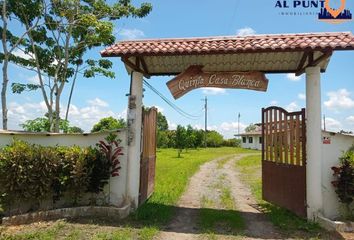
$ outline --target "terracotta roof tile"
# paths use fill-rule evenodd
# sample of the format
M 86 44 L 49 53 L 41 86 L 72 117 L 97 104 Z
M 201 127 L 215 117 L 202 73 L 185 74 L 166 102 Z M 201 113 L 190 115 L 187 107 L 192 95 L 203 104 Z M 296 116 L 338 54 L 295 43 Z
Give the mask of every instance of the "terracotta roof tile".
M 341 32 L 339 33 L 317 33 L 295 34 L 258 35 L 242 37 L 235 36 L 227 37 L 188 38 L 174 39 L 159 39 L 145 40 L 123 41 L 117 43 L 101 51 L 101 55 L 106 57 L 113 56 L 132 56 L 163 55 L 203 54 L 233 53 L 254 52 L 291 51 L 302 51 L 307 49 L 318 50 L 354 50 L 354 36 L 349 32 Z

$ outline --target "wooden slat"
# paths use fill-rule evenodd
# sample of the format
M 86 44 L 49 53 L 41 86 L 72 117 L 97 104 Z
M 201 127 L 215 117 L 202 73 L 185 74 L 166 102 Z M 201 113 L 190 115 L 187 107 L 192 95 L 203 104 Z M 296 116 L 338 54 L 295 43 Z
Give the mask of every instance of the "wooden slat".
M 265 151 L 266 157 L 265 155 L 266 160 L 269 160 L 269 119 L 268 121 L 269 117 L 269 111 L 265 111 L 265 139 L 262 141 L 265 141 Z
M 270 156 L 269 159 L 270 161 L 274 161 L 273 154 L 273 109 L 270 109 L 269 112 L 269 141 Z
M 265 139 L 264 141 L 265 137 L 265 112 L 263 107 L 261 112 L 262 124 L 262 131 L 261 135 L 262 139 L 261 145 L 262 143 L 262 161 L 266 160 L 265 159 L 265 149 L 264 144 L 265 146 Z
M 289 116 L 285 115 L 284 126 L 285 130 L 284 128 L 284 147 L 285 151 L 284 149 L 285 155 L 285 163 L 288 164 L 289 164 L 289 158 L 288 154 L 289 154 L 288 148 L 289 144 L 288 145 L 289 141 L 289 129 L 288 122 L 289 124 L 288 117 Z
M 279 127 L 278 125 L 279 132 L 278 137 L 279 135 L 279 140 L 278 145 L 279 143 L 279 149 L 278 149 L 280 156 L 280 162 L 283 163 L 284 163 L 283 160 L 283 152 L 284 154 L 283 147 L 283 125 L 282 127 L 283 123 L 283 113 L 279 111 Z
M 278 134 L 278 116 L 277 116 L 279 112 L 280 111 L 276 110 L 274 112 L 274 125 L 273 123 L 274 128 L 273 130 L 274 136 L 273 134 L 274 142 L 273 146 L 275 158 L 275 162 L 279 163 L 279 153 Z
M 290 139 L 290 164 L 294 164 L 294 128 L 293 119 L 293 115 L 290 115 L 289 123 Z
M 302 166 L 305 166 L 306 164 L 306 123 L 305 112 L 305 108 L 302 108 L 301 114 L 302 120 L 301 118 L 302 130 L 302 161 Z
M 298 115 L 296 115 L 296 125 L 295 129 L 296 133 L 296 165 L 300 165 L 300 147 L 301 149 L 300 140 L 300 116 Z

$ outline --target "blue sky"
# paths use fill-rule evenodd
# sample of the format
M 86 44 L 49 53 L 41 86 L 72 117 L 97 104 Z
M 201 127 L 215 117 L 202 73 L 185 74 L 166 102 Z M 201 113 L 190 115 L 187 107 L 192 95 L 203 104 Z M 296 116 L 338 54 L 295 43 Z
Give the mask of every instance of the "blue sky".
M 275 7 L 276 0 L 256 0 L 248 1 L 244 0 L 164 1 L 152 0 L 153 10 L 149 16 L 143 19 L 122 19 L 116 22 L 116 31 L 117 40 L 151 38 L 170 38 L 235 35 L 245 33 L 267 34 L 278 33 L 322 32 L 347 31 L 354 32 L 354 21 L 336 25 L 320 22 L 313 16 L 281 16 L 280 11 L 313 12 L 318 12 L 318 9 L 306 9 L 302 8 L 281 10 Z M 304 94 L 305 90 L 305 76 L 298 78 L 284 74 L 266 75 L 270 81 L 267 93 L 242 90 L 209 90 L 201 89 L 193 91 L 178 100 L 174 100 L 167 88 L 165 83 L 173 77 L 153 77 L 147 81 L 177 105 L 189 113 L 195 115 L 200 115 L 200 119 L 194 120 L 186 119 L 177 113 L 152 92 L 148 88 L 144 93 L 144 104 L 148 106 L 158 106 L 166 116 L 172 129 L 178 124 L 186 125 L 190 124 L 196 127 L 203 127 L 204 121 L 202 113 L 203 103 L 201 99 L 207 95 L 209 100 L 209 111 L 208 120 L 209 129 L 215 129 L 223 133 L 226 137 L 230 137 L 237 132 L 237 114 L 241 113 L 241 130 L 249 124 L 260 121 L 260 108 L 275 104 L 290 110 L 298 110 L 305 106 Z M 87 79 L 80 77 L 74 93 L 72 110 L 69 116 L 70 121 L 88 131 L 97 120 L 106 116 L 120 117 L 125 115 L 127 104 L 127 94 L 129 90 L 129 77 L 119 58 L 113 59 L 116 76 L 114 80 L 101 77 Z M 327 126 L 329 130 L 337 131 L 341 129 L 354 131 L 354 51 L 334 52 L 326 73 L 322 74 L 322 110 L 327 118 Z M 18 124 L 26 120 L 41 116 L 46 110 L 40 92 L 33 92 L 20 95 L 9 94 L 9 128 L 14 129 L 20 129 Z M 10 73 L 11 81 L 36 81 L 35 74 L 11 65 Z M 66 105 L 69 89 L 68 84 L 62 98 L 63 111 Z M 89 55 L 98 58 L 101 47 L 91 51 Z M 354 1 L 347 1 L 347 7 L 354 13 Z M 332 0 L 333 8 L 338 3 Z M 132 1 L 137 4 L 144 1 Z

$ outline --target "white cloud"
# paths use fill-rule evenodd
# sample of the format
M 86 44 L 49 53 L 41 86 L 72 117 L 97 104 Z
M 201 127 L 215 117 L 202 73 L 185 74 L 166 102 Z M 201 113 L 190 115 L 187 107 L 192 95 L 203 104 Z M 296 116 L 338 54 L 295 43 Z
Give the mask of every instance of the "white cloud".
M 118 31 L 118 34 L 124 39 L 129 40 L 143 38 L 145 37 L 145 35 L 143 31 L 138 29 L 127 29 L 123 28 Z
M 238 29 L 236 34 L 238 35 L 236 36 L 242 36 L 242 37 L 256 34 L 256 31 L 253 29 L 249 27 L 243 27 L 245 28 Z
M 26 80 L 31 83 L 34 84 L 39 84 L 40 83 L 38 75 L 33 75 L 35 76 L 30 77 L 29 76 Z
M 218 129 L 222 135 L 224 135 L 225 138 L 233 138 L 236 133 L 237 135 L 238 131 L 238 123 L 236 122 L 223 122 Z M 246 124 L 240 123 L 240 133 L 244 132 L 244 131 L 247 126 Z
M 354 115 L 352 116 L 350 116 L 346 118 L 346 120 L 349 124 L 354 125 Z
M 10 129 L 17 130 L 22 128 L 18 125 L 23 123 L 28 120 L 38 118 L 36 117 L 41 117 L 48 111 L 44 102 L 34 103 L 32 103 L 28 102 L 24 104 L 20 104 L 16 102 L 10 102 L 8 106 L 8 115 L 9 121 L 8 120 L 9 128 Z
M 327 108 L 332 110 L 347 109 L 354 108 L 354 101 L 351 97 L 351 93 L 346 89 L 339 89 L 339 90 L 326 93 L 329 98 L 329 100 L 324 102 L 324 104 Z
M 274 100 L 273 99 L 270 103 L 270 105 L 274 106 L 278 104 L 278 101 Z
M 210 95 L 216 95 L 225 94 L 226 92 L 226 90 L 225 89 L 210 87 L 206 88 L 202 88 L 203 90 L 203 94 Z
M 121 112 L 116 113 L 109 109 L 109 104 L 98 98 L 96 98 L 91 100 L 87 101 L 88 105 L 81 108 L 74 105 L 70 105 L 69 120 L 72 125 L 77 126 L 81 128 L 86 131 L 90 131 L 95 123 L 96 123 L 102 118 L 111 116 L 115 118 L 121 118 L 126 119 L 127 109 L 125 109 Z M 43 117 L 47 110 L 45 103 L 43 101 L 35 103 L 33 102 L 28 102 L 24 104 L 20 104 L 16 102 L 9 103 L 9 109 L 8 113 L 9 121 L 9 129 L 15 130 L 22 128 L 18 125 L 23 123 L 27 120 L 34 119 L 38 117 Z M 63 106 L 61 109 L 61 117 L 64 118 L 66 110 Z
M 298 111 L 300 108 L 296 102 L 291 102 L 290 104 L 285 107 L 285 109 L 289 112 Z
M 108 103 L 99 98 L 94 98 L 96 99 L 86 101 L 91 105 L 94 106 L 103 107 L 107 107 L 109 106 Z
M 291 81 L 300 81 L 302 77 L 301 76 L 297 76 L 293 73 L 290 73 L 286 75 L 287 79 Z
M 299 93 L 298 96 L 299 99 L 302 100 L 306 100 L 306 95 L 302 93 Z
M 177 124 L 172 122 L 168 121 L 169 130 L 176 130 L 177 126 Z
M 342 129 L 342 125 L 338 120 L 328 117 L 326 117 L 326 130 L 329 131 L 337 132 L 341 130 Z M 322 119 L 322 126 L 324 126 L 323 121 Z
M 12 52 L 12 54 L 18 57 L 20 57 L 26 59 L 26 60 L 33 59 L 33 55 L 29 54 L 31 53 L 26 53 L 23 51 L 17 48 L 17 49 Z

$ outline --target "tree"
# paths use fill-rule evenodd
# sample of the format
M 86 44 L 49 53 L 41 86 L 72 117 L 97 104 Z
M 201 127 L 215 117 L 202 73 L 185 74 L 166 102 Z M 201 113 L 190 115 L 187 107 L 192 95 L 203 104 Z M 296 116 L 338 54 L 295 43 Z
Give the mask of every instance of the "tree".
M 19 125 L 26 131 L 31 132 L 50 132 L 50 125 L 48 117 L 48 114 L 45 114 L 45 117 L 40 117 L 32 120 L 28 120 L 24 123 Z M 60 119 L 59 122 L 59 130 L 64 133 L 83 133 L 83 131 L 81 128 L 74 126 L 70 126 L 70 124 L 67 120 Z
M 39 17 L 40 1 L 28 1 L 27 8 L 21 11 L 19 7 L 20 1 L 12 0 L 0 0 L 2 26 L 0 26 L 0 32 L 2 39 L 2 51 L 0 54 L 0 59 L 2 63 L 2 74 L 3 78 L 1 92 L 2 114 L 2 123 L 3 129 L 7 129 L 8 118 L 7 115 L 8 110 L 7 107 L 7 89 L 9 80 L 8 73 L 8 66 L 10 62 L 18 63 L 25 60 L 24 58 L 17 56 L 13 54 L 16 49 L 24 43 L 24 37 L 28 34 L 28 30 L 31 30 L 37 26 L 39 22 Z M 8 27 L 9 21 L 23 18 L 22 14 L 26 14 L 31 24 L 30 28 L 25 31 L 17 31 L 20 29 L 16 29 L 16 31 L 11 31 Z M 16 36 L 14 32 L 20 33 Z
M 92 132 L 101 132 L 105 131 L 114 130 L 120 129 L 126 127 L 126 123 L 124 119 L 116 119 L 112 117 L 105 117 L 107 118 L 102 118 L 99 122 L 94 125 L 91 131 Z
M 257 126 L 253 124 L 251 124 L 245 128 L 245 132 L 251 132 L 256 130 Z
M 204 146 L 205 144 L 204 145 L 205 137 L 204 130 L 195 130 L 195 148 Z
M 194 148 L 195 146 L 195 139 L 196 141 L 195 131 L 190 124 L 189 126 L 188 124 L 186 131 L 186 136 L 185 143 L 186 141 L 186 146 L 187 150 L 189 148 Z
M 48 111 L 50 126 L 50 131 L 59 132 L 60 101 L 62 93 L 66 84 L 71 80 L 72 84 L 69 100 L 70 102 L 77 75 L 81 74 L 86 78 L 91 78 L 97 75 L 102 75 L 110 78 L 114 78 L 114 74 L 111 70 L 112 66 L 112 61 L 105 59 L 95 59 L 88 57 L 87 52 L 96 47 L 111 45 L 115 42 L 113 21 L 125 17 L 145 17 L 152 9 L 151 5 L 147 3 L 143 3 L 138 8 L 132 5 L 130 0 L 121 0 L 110 6 L 106 0 L 68 0 L 64 1 L 56 0 L 41 0 L 42 13 L 41 20 L 43 24 L 31 30 L 31 21 L 24 13 L 21 21 L 28 32 L 26 42 L 25 52 L 34 57 L 29 61 L 25 63 L 31 69 L 36 71 L 39 80 L 39 84 L 33 85 L 13 83 L 12 87 L 14 93 L 20 93 L 26 90 L 34 90 L 39 89 L 41 92 Z M 18 1 L 22 4 L 20 9 L 26 9 L 29 1 Z
M 175 147 L 177 148 L 178 152 L 178 158 L 182 157 L 181 156 L 181 153 L 186 146 L 186 140 L 185 142 L 186 134 L 186 130 L 183 126 L 179 125 L 178 124 L 175 136 Z
M 68 128 L 68 133 L 84 133 L 84 130 L 79 127 L 75 126 L 71 127 Z
M 210 147 L 220 147 L 222 145 L 223 141 L 224 140 L 222 135 L 216 131 L 208 131 L 207 134 L 207 146 Z
M 168 147 L 169 139 L 168 135 L 168 131 L 157 131 L 157 147 L 160 148 L 164 148 Z
M 160 131 L 167 131 L 169 126 L 168 127 L 168 122 L 165 116 L 160 112 L 158 112 L 157 115 L 157 130 Z

